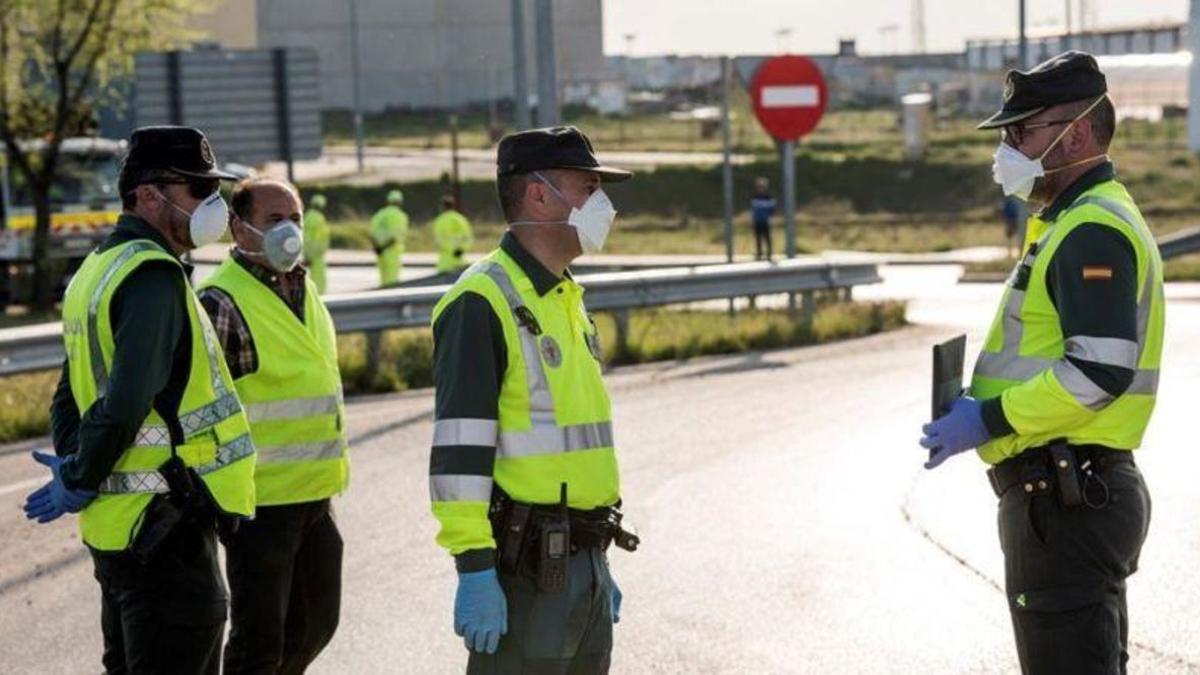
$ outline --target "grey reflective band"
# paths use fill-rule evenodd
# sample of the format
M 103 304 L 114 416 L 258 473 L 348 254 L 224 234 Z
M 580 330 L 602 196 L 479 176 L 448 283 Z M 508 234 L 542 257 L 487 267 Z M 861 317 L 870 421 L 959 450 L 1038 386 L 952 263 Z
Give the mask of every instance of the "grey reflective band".
M 561 453 L 610 447 L 614 446 L 611 422 L 573 425 L 560 427 L 554 426 L 535 426 L 527 431 L 501 431 L 498 453 L 501 458 L 510 458 Z
M 459 419 L 440 420 L 435 423 L 434 446 L 460 445 L 497 446 L 499 459 L 545 455 L 613 447 L 612 425 L 610 421 L 563 426 L 558 425 L 553 401 L 536 336 L 522 323 L 517 314 L 525 305 L 504 268 L 495 262 L 481 261 L 464 272 L 464 277 L 479 274 L 487 275 L 500 290 L 516 320 L 530 399 L 530 429 L 519 431 L 500 431 L 497 438 L 497 423 L 491 420 Z M 478 479 L 478 476 L 433 476 L 430 480 L 441 479 Z
M 113 472 L 99 484 L 98 491 L 107 494 L 152 493 L 166 493 L 169 489 L 163 476 L 158 471 L 142 471 L 138 472 Z M 253 456 L 255 449 L 249 434 L 245 434 L 218 448 L 214 462 L 193 468 L 201 476 L 211 473 L 240 460 Z
M 1085 336 L 1074 336 L 1067 339 L 1065 345 L 1066 355 L 1083 361 L 1120 367 L 1132 370 L 1136 368 L 1140 348 L 1136 342 L 1126 339 Z
M 1057 362 L 1054 367 L 1053 372 L 1060 385 L 1080 404 L 1092 410 L 1099 410 L 1110 404 L 1114 397 L 1096 384 L 1071 361 L 1064 359 Z
M 135 447 L 169 447 L 171 443 L 169 430 L 166 426 L 146 424 L 141 427 L 138 432 L 132 445 Z
M 105 292 L 115 276 L 132 257 L 147 250 L 163 251 L 160 247 L 146 240 L 137 240 L 127 245 L 105 269 L 89 300 L 88 315 L 89 360 L 98 398 L 105 396 L 108 380 L 108 374 L 104 361 L 98 330 L 98 315 L 101 301 Z
M 430 476 L 430 494 L 433 502 L 489 502 L 492 494 L 493 480 L 490 476 L 442 474 Z
M 1156 395 L 1159 376 L 1159 369 L 1139 369 L 1140 358 L 1145 349 L 1155 282 L 1159 275 L 1159 263 L 1153 252 L 1158 248 L 1139 218 L 1117 201 L 1088 194 L 1074 202 L 1070 208 L 1088 205 L 1097 206 L 1123 221 L 1138 237 L 1147 253 L 1146 275 L 1137 304 L 1137 342 L 1113 338 L 1077 336 L 1065 340 L 1065 354 L 1081 360 L 1135 370 L 1133 380 L 1125 394 Z M 1090 381 L 1084 373 L 1064 359 L 1022 356 L 1020 350 L 1024 327 L 1021 313 L 1026 293 L 1011 287 L 1011 280 L 1003 309 L 1002 328 L 1003 345 L 1000 352 L 981 352 L 975 367 L 975 376 L 1016 381 L 1027 381 L 1049 369 L 1053 370 L 1060 383 L 1080 404 L 1093 410 L 1100 410 L 1112 401 L 1112 396 Z M 1050 235 L 1052 229 L 1042 237 L 1036 250 L 1040 250 Z M 1033 255 L 1027 255 L 1025 262 L 1032 263 Z
M 193 411 L 180 415 L 179 419 L 185 437 L 190 437 L 211 428 L 242 411 L 237 395 L 230 391 L 218 390 L 219 398 L 213 402 Z
M 530 413 L 547 412 L 552 413 L 554 409 L 553 399 L 549 387 L 548 380 L 541 361 L 541 353 L 537 341 L 537 336 L 523 327 L 518 319 L 518 330 L 530 399 Z M 478 271 L 487 275 L 500 289 L 515 317 L 517 311 L 525 306 L 521 297 L 514 287 L 507 273 L 499 264 L 488 262 L 480 265 Z
M 435 421 L 434 428 L 433 446 L 472 446 L 495 447 L 497 442 L 498 421 L 490 419 L 462 418 L 450 418 Z
M 200 318 L 202 336 L 208 357 L 208 373 L 212 381 L 216 400 L 193 411 L 180 414 L 179 421 L 185 437 L 190 437 L 207 430 L 237 414 L 242 409 L 237 396 L 226 388 L 220 372 L 214 340 L 207 323 Z M 88 318 L 89 359 L 98 397 L 104 397 L 108 381 L 108 373 L 104 363 L 98 328 L 99 309 L 104 293 L 116 275 L 128 261 L 138 254 L 148 251 L 166 252 L 157 245 L 147 240 L 137 240 L 128 244 L 107 267 L 89 301 Z M 133 447 L 170 446 L 170 436 L 168 428 L 161 425 L 143 425 L 135 439 Z M 195 308 L 197 312 L 203 312 L 202 308 Z
M 345 445 L 342 439 L 338 438 L 334 440 L 273 446 L 257 446 L 257 460 L 259 464 L 278 462 L 311 461 L 338 458 L 342 456 Z
M 336 414 L 340 411 L 341 399 L 340 394 L 320 397 L 289 399 L 258 403 L 251 403 L 244 406 L 249 422 L 253 423 L 258 422 L 300 419 L 322 415 Z

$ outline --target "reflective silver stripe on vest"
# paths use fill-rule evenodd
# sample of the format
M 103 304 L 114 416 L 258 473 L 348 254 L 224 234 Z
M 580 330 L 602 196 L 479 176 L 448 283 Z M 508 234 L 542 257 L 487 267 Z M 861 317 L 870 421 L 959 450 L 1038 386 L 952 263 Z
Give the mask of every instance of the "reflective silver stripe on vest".
M 108 494 L 149 493 L 166 493 L 169 489 L 164 478 L 156 471 L 143 471 L 139 472 L 113 472 L 101 483 L 97 491 Z M 249 434 L 245 434 L 218 448 L 214 462 L 194 468 L 198 474 L 205 475 L 253 455 L 255 450 Z
M 1159 373 L 1157 369 L 1136 369 L 1145 348 L 1155 281 L 1158 276 L 1159 264 L 1153 254 L 1157 247 L 1137 218 L 1118 202 L 1089 194 L 1074 202 L 1070 208 L 1091 204 L 1099 207 L 1124 221 L 1139 238 L 1147 255 L 1146 275 L 1137 305 L 1138 340 L 1136 344 L 1126 340 L 1076 336 L 1067 340 L 1065 346 L 1066 354 L 1083 360 L 1135 369 L 1133 381 L 1125 394 L 1156 395 Z M 1113 398 L 1105 393 L 1072 364 L 1069 369 L 1061 364 L 1070 363 L 1064 360 L 1024 356 L 1019 353 L 1024 326 L 1020 316 L 1025 294 L 1009 286 L 1002 322 L 1003 346 L 1000 352 L 982 352 L 976 364 L 974 375 L 1016 381 L 1027 381 L 1052 368 L 1061 385 L 1082 405 L 1094 410 L 1103 409 Z M 1051 228 L 1038 243 L 1039 251 L 1052 232 Z M 1026 258 L 1032 267 L 1033 255 Z
M 498 421 L 489 419 L 463 418 L 449 418 L 435 421 L 432 446 L 472 446 L 493 447 L 497 445 Z
M 1065 347 L 1066 355 L 1079 360 L 1106 365 L 1115 366 L 1132 370 L 1136 369 L 1139 351 L 1139 345 L 1134 341 L 1116 338 L 1085 336 L 1074 336 L 1066 340 Z
M 93 377 L 97 392 L 97 398 L 103 397 L 106 391 L 109 375 L 105 367 L 98 329 L 98 315 L 101 301 L 106 290 L 115 276 L 132 257 L 147 250 L 162 251 L 160 247 L 148 241 L 139 240 L 130 243 L 123 249 L 104 271 L 89 300 L 88 315 L 89 358 Z
M 536 337 L 522 325 L 516 314 L 525 304 L 502 266 L 492 261 L 480 261 L 464 272 L 464 276 L 481 273 L 487 275 L 500 289 L 516 319 L 530 397 L 531 430 L 525 431 L 499 432 L 498 458 L 507 458 L 560 453 L 613 446 L 612 422 L 574 425 L 562 427 L 557 424 L 552 397 Z
M 1070 360 L 1064 359 L 1055 363 L 1053 370 L 1055 376 L 1062 387 L 1067 390 L 1078 403 L 1092 410 L 1097 411 L 1102 409 L 1112 402 L 1113 396 L 1096 384 Z
M 106 268 L 89 301 L 88 312 L 88 333 L 91 368 L 98 398 L 105 395 L 109 377 L 105 367 L 98 329 L 99 308 L 105 291 L 121 268 L 135 255 L 150 250 L 162 252 L 162 248 L 148 241 L 139 240 L 128 244 Z M 189 437 L 204 431 L 237 414 L 241 408 L 236 395 L 225 388 L 219 369 L 217 352 L 211 336 L 204 323 L 200 321 L 208 359 L 209 374 L 217 400 L 196 410 L 181 415 L 179 419 L 184 436 Z M 170 436 L 168 428 L 162 425 L 143 425 L 132 446 L 149 447 L 170 444 Z
M 327 441 L 271 446 L 257 446 L 258 463 L 312 461 L 337 458 L 342 456 L 344 445 L 340 438 Z
M 489 502 L 492 494 L 493 479 L 489 476 L 448 474 L 430 476 L 430 489 L 432 502 Z
M 138 432 L 132 445 L 135 447 L 169 447 L 171 443 L 169 430 L 166 426 L 146 424 L 141 427 Z
M 479 270 L 493 280 L 500 289 L 513 313 L 518 326 L 518 334 L 521 345 L 530 399 L 530 412 L 544 420 L 546 417 L 536 413 L 549 413 L 549 420 L 553 422 L 554 405 L 547 378 L 541 360 L 537 337 L 524 327 L 516 316 L 516 311 L 525 306 L 520 295 L 513 286 L 508 274 L 500 264 L 485 262 L 479 265 Z
M 245 409 L 248 419 L 252 423 L 256 422 L 299 419 L 321 415 L 338 414 L 341 401 L 340 394 L 322 397 L 298 398 L 258 403 L 245 404 Z
M 562 426 L 535 426 L 527 431 L 502 431 L 500 435 L 499 454 L 508 458 L 552 454 L 609 447 L 613 447 L 613 435 L 611 422 Z

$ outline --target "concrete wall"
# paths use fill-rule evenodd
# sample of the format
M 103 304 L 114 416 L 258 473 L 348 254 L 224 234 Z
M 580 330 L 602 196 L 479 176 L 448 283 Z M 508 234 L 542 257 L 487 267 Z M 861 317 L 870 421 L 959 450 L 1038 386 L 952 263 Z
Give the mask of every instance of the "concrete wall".
M 513 88 L 510 0 L 357 0 L 361 85 L 364 110 L 376 111 L 389 107 L 446 107 L 510 97 Z M 257 0 L 258 42 L 263 47 L 305 45 L 317 50 L 321 64 L 323 105 L 327 108 L 350 108 L 354 105 L 349 0 Z M 554 0 L 559 83 L 604 79 L 601 0 Z M 527 2 L 525 12 L 530 93 L 536 92 L 536 64 L 533 2 Z

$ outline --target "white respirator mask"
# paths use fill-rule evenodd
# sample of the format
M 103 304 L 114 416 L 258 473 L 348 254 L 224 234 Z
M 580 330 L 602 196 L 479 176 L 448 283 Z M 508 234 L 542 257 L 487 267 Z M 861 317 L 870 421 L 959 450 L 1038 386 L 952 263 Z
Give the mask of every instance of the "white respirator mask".
M 189 217 L 189 231 L 194 247 L 197 248 L 217 242 L 225 233 L 228 222 L 228 209 L 224 200 L 218 191 L 206 198 L 190 213 L 170 200 L 160 191 L 156 190 L 159 196 L 168 204 Z
M 597 189 L 580 208 L 572 206 L 567 221 L 520 221 L 508 223 L 512 226 L 538 224 L 565 224 L 575 228 L 583 252 L 593 254 L 601 251 L 614 222 L 616 213 L 611 201 L 602 189 Z M 570 207 L 569 202 L 556 186 L 538 172 L 533 172 L 534 176 L 549 187 L 558 198 Z
M 1061 140 L 1077 121 L 1088 115 L 1107 95 L 1100 97 L 1079 115 L 1072 119 L 1050 145 L 1035 159 L 1031 159 L 1002 139 L 994 154 L 993 173 L 993 180 L 1001 186 L 1004 196 L 1015 196 L 1027 202 L 1038 178 L 1106 157 L 1104 154 L 1098 155 L 1047 170 L 1043 164 L 1045 157 Z

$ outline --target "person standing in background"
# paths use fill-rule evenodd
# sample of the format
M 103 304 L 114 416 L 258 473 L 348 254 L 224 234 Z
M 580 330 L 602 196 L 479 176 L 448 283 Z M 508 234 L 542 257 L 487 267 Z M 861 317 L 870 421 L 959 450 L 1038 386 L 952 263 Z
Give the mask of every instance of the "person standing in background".
M 764 177 L 757 177 L 755 181 L 754 195 L 751 200 L 751 213 L 755 239 L 755 260 L 765 259 L 770 261 L 772 257 L 772 246 L 770 228 L 770 219 L 774 214 L 777 207 L 776 199 L 770 194 L 768 180 Z
M 400 190 L 394 189 L 387 193 L 387 204 L 373 215 L 370 222 L 369 232 L 373 247 L 376 253 L 381 287 L 398 282 L 401 275 L 401 259 L 405 249 L 405 241 L 409 227 L 409 218 L 407 213 L 402 210 L 403 194 Z
M 304 214 L 305 229 L 304 246 L 303 253 L 308 266 L 309 275 L 319 293 L 325 294 L 327 286 L 327 280 L 325 256 L 330 244 L 330 230 L 325 214 L 327 203 L 324 195 L 319 193 L 313 196 L 309 203 L 309 208 Z

